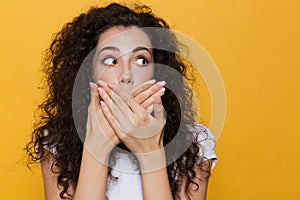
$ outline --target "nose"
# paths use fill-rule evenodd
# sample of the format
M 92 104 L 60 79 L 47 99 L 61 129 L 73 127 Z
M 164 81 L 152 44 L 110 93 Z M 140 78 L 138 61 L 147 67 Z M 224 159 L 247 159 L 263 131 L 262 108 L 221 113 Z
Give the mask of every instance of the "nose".
M 131 76 L 121 76 L 119 82 L 120 85 L 132 85 L 133 84 L 133 80 L 132 80 Z
M 122 85 L 133 85 L 134 83 L 133 75 L 132 74 L 132 70 L 129 69 L 131 69 L 130 64 L 125 64 L 123 63 L 122 69 L 122 73 L 120 75 L 119 80 L 119 84 Z

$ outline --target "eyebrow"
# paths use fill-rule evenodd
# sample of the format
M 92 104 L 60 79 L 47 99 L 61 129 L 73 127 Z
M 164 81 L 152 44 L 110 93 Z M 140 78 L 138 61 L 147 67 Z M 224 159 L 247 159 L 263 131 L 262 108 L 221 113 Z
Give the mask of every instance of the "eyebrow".
M 109 50 L 116 51 L 120 52 L 120 49 L 118 47 L 112 46 L 105 46 L 107 47 L 103 47 L 97 54 L 97 58 L 100 54 L 100 53 L 104 51 L 105 50 Z M 143 50 L 144 50 L 148 51 L 151 56 L 152 56 L 152 51 L 151 53 L 150 49 L 145 47 L 139 46 L 132 50 L 133 53 Z
M 137 47 L 133 50 L 131 51 L 133 52 L 135 52 L 139 51 L 144 50 L 148 51 L 151 56 L 152 56 L 152 52 L 150 51 L 151 50 L 145 47 Z

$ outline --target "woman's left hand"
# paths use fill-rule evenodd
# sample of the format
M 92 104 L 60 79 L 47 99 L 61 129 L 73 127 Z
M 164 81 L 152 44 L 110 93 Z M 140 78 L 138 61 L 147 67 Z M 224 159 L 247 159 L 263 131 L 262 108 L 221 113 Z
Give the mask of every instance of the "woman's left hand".
M 101 102 L 101 106 L 104 113 L 111 126 L 114 130 L 120 139 L 133 153 L 138 154 L 148 153 L 160 150 L 163 148 L 163 130 L 166 122 L 164 114 L 164 109 L 160 97 L 155 101 L 153 105 L 153 116 L 137 102 L 132 96 L 132 94 L 126 93 L 123 89 L 116 85 L 112 87 L 99 87 L 98 89 L 99 93 L 103 100 Z

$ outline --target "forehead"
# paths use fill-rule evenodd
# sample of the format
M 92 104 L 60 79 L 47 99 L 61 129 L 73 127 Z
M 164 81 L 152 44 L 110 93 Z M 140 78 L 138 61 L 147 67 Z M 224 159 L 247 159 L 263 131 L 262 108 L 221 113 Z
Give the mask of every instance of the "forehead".
M 115 46 L 120 48 L 121 49 L 125 50 L 129 50 L 134 48 L 138 46 L 144 46 L 142 47 L 152 48 L 152 46 L 149 38 L 143 31 L 136 27 L 127 27 L 117 26 L 119 27 L 114 27 L 107 30 L 100 35 L 98 39 L 98 44 L 97 48 L 99 49 L 105 46 Z

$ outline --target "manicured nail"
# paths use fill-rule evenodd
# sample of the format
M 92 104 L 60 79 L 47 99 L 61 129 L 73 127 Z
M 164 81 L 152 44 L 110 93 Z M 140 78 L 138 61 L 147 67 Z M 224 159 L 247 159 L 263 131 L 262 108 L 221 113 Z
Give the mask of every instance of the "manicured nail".
M 161 88 L 158 92 L 159 95 L 163 95 L 165 92 L 165 88 L 163 88 L 165 87 Z
M 102 95 L 104 94 L 104 90 L 102 88 L 98 88 L 99 93 Z
M 157 83 L 159 85 L 164 87 L 166 84 L 166 82 L 165 81 L 161 81 Z
M 108 83 L 108 86 L 112 89 L 116 86 L 112 83 Z
M 89 82 L 91 89 L 96 90 L 97 89 L 97 85 L 95 83 Z
M 107 87 L 107 83 L 101 80 L 99 80 L 98 83 L 101 87 Z
M 146 83 L 149 85 L 151 85 L 155 83 L 157 81 L 154 79 L 150 80 Z
M 105 104 L 101 99 L 100 103 L 101 107 L 106 108 L 106 105 Z

